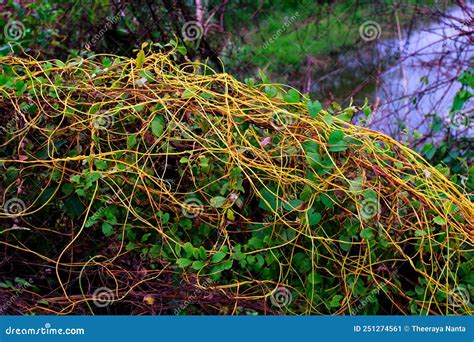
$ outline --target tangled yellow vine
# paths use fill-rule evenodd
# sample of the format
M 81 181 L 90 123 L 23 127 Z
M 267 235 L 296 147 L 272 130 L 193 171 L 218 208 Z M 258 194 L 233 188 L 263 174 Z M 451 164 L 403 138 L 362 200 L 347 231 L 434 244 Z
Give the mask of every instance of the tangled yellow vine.
M 5 258 L 17 258 L 23 274 L 34 279 L 30 299 L 16 303 L 23 313 L 52 313 L 101 312 L 133 313 L 150 306 L 159 308 L 152 313 L 297 314 L 407 314 L 472 314 L 472 304 L 466 299 L 472 289 L 474 206 L 467 196 L 438 169 L 402 144 L 385 135 L 350 123 L 353 116 L 363 109 L 354 106 L 325 108 L 293 89 L 277 84 L 243 84 L 226 73 L 215 73 L 209 66 L 199 63 L 175 64 L 174 52 L 145 55 L 141 50 L 135 60 L 106 54 L 63 62 L 7 57 L 0 60 L 3 75 L 0 81 L 0 194 L 4 209 L 0 213 L 0 243 Z M 107 289 L 108 307 L 98 300 L 97 289 Z

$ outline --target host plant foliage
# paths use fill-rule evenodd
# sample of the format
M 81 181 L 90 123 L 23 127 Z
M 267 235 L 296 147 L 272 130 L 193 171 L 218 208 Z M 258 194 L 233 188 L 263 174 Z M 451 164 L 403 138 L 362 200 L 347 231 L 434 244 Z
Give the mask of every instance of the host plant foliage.
M 370 115 L 370 107 L 322 108 L 321 103 L 285 86 L 251 80 L 244 85 L 226 73 L 217 73 L 202 63 L 177 64 L 173 61 L 178 51 L 148 55 L 141 49 L 134 60 L 106 54 L 64 62 L 4 57 L 0 63 L 0 130 L 1 202 L 16 199 L 17 206 L 0 212 L 2 254 L 15 255 L 20 252 L 51 268 L 50 283 L 58 285 L 55 294 L 44 285 L 34 289 L 41 300 L 23 308 L 25 312 L 72 312 L 75 308 L 87 306 L 94 311 L 92 292 L 99 286 L 108 286 L 114 294 L 109 310 L 126 299 L 134 287 L 166 280 L 174 296 L 152 293 L 168 309 L 180 308 L 180 314 L 199 313 L 207 307 L 215 307 L 215 313 L 304 314 L 472 314 L 472 305 L 462 295 L 473 291 L 472 271 L 474 206 L 451 181 L 412 150 L 385 135 L 349 123 L 358 110 Z M 100 268 L 110 270 L 123 255 L 138 255 L 146 274 L 157 274 L 125 284 L 117 281 L 120 273 L 103 271 L 99 279 L 87 275 L 89 270 Z M 189 287 L 201 289 L 206 296 L 194 295 L 191 302 L 179 294 Z

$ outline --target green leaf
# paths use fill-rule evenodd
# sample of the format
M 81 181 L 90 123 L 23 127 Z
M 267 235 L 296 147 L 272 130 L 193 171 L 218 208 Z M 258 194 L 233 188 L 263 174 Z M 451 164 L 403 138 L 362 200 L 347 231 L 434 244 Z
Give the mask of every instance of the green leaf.
M 110 205 L 112 206 L 108 206 L 104 211 L 104 214 L 107 220 L 110 224 L 117 224 L 118 208 L 118 207 L 114 205 Z
M 175 251 L 177 256 L 181 256 L 182 247 L 181 246 L 179 243 L 177 243 L 174 248 Z
M 55 64 L 59 67 L 62 68 L 66 67 L 66 64 L 60 60 L 55 60 Z
M 68 196 L 74 192 L 74 186 L 70 183 L 64 183 L 61 188 L 62 192 L 67 196 Z
M 296 210 L 301 206 L 302 202 L 300 199 L 291 199 L 293 200 L 283 202 L 283 207 L 285 210 L 292 211 Z
M 233 264 L 233 260 L 229 260 L 225 261 L 221 266 L 222 271 L 223 270 L 227 270 L 231 269 Z
M 90 183 L 91 185 L 96 182 L 100 179 L 102 175 L 101 173 L 96 171 L 91 171 L 93 172 L 90 172 L 85 175 L 86 183 Z
M 133 106 L 132 109 L 138 113 L 142 111 L 143 111 L 144 107 L 145 108 L 144 104 L 137 104 Z
M 64 209 L 66 213 L 70 217 L 74 219 L 78 218 L 82 214 L 84 210 L 84 206 L 77 195 L 72 195 L 71 197 L 67 198 L 64 202 Z
M 213 263 L 217 263 L 221 261 L 225 258 L 226 254 L 226 253 L 222 251 L 217 251 L 212 257 L 211 262 Z
M 283 96 L 286 102 L 291 103 L 298 103 L 300 100 L 300 94 L 294 89 L 290 89 L 287 94 L 286 94 Z
M 104 170 L 108 168 L 108 162 L 103 160 L 95 159 L 94 162 L 95 165 L 98 170 Z
M 336 130 L 332 132 L 331 131 L 328 142 L 331 146 L 332 145 L 339 143 L 344 137 L 344 132 L 341 130 Z
M 303 151 L 304 149 L 305 153 L 318 153 L 320 152 L 320 148 L 317 142 L 316 142 L 312 140 L 307 140 L 302 143 Z
M 281 202 L 279 198 L 276 193 L 278 191 L 271 189 L 263 189 L 259 191 L 261 196 L 262 197 L 259 202 L 259 207 L 267 211 L 277 211 L 281 206 Z
M 369 240 L 373 239 L 375 235 L 375 234 L 372 228 L 366 228 L 362 230 L 360 234 L 361 238 L 363 238 Z
M 102 63 L 106 68 L 110 68 L 112 64 L 111 65 L 111 60 L 109 58 L 105 57 L 102 59 Z
M 255 269 L 256 271 L 260 271 L 265 263 L 265 259 L 259 254 L 258 253 L 256 257 L 257 259 L 257 263 L 255 265 Z
M 327 208 L 333 208 L 334 206 L 334 201 L 331 196 L 330 196 L 326 194 L 322 194 L 320 197 L 321 203 Z
M 306 160 L 309 165 L 314 169 L 316 170 L 322 168 L 323 166 L 321 158 L 319 154 L 320 153 L 308 152 L 306 154 Z
M 264 90 L 268 97 L 272 98 L 276 96 L 278 92 L 277 88 L 272 86 L 265 86 Z
M 182 45 L 178 45 L 177 47 L 176 45 L 176 50 L 181 54 L 184 56 L 187 54 L 187 49 L 186 47 Z
M 341 306 L 341 304 L 340 302 L 343 297 L 342 295 L 335 295 L 331 300 L 329 303 L 329 306 L 332 308 L 336 308 Z
M 300 194 L 300 200 L 305 202 L 311 199 L 311 197 L 313 193 L 311 186 L 307 185 L 305 185 L 301 193 Z
M 185 251 L 187 256 L 190 257 L 192 256 L 194 249 L 193 245 L 189 242 L 186 242 L 183 246 L 184 251 Z
M 161 216 L 161 220 L 162 224 L 164 224 L 168 223 L 170 218 L 170 214 L 168 213 L 163 213 Z
M 136 146 L 137 142 L 137 135 L 135 134 L 131 134 L 127 136 L 127 147 L 130 149 Z
M 258 72 L 258 74 L 260 78 L 264 84 L 269 82 L 268 76 L 265 74 L 263 70 L 259 69 Z
M 433 222 L 439 225 L 444 225 L 446 224 L 446 220 L 442 217 L 440 216 L 436 216 L 433 220 Z
M 229 208 L 229 209 L 226 210 L 226 215 L 228 220 L 233 221 L 235 220 L 235 215 L 233 210 Z
M 232 268 L 233 262 L 234 261 L 230 259 L 218 265 L 214 266 L 211 270 L 211 274 L 218 273 L 222 272 L 223 270 L 227 270 Z
M 215 208 L 219 208 L 223 206 L 227 199 L 224 197 L 221 196 L 217 196 L 210 199 L 210 205 Z
M 311 270 L 312 267 L 310 258 L 307 254 L 300 252 L 299 252 L 295 254 L 293 258 L 293 262 L 298 269 L 302 274 L 306 273 Z
M 138 54 L 137 55 L 136 62 L 137 68 L 141 68 L 143 66 L 145 58 L 145 54 L 143 50 L 140 50 Z
M 430 144 L 425 144 L 422 149 L 423 153 L 424 153 L 427 160 L 429 160 L 433 158 L 437 150 L 432 144 L 428 143 Z
M 416 230 L 414 235 L 418 237 L 421 237 L 426 235 L 426 232 L 422 230 L 418 229 Z
M 323 121 L 330 126 L 332 125 L 334 121 L 334 117 L 331 115 L 327 113 L 323 115 Z
M 102 231 L 106 237 L 113 235 L 114 230 L 112 225 L 106 222 L 103 222 L 101 227 L 102 229 Z
M 313 118 L 314 118 L 321 112 L 322 108 L 322 106 L 320 102 L 316 100 L 315 102 L 309 101 L 307 103 L 307 108 L 309 115 Z
M 186 88 L 182 94 L 181 97 L 186 99 L 195 97 L 198 93 L 198 90 L 196 88 L 190 87 L 192 88 Z
M 321 221 L 321 217 L 322 217 L 320 213 L 316 212 L 314 209 L 310 209 L 308 212 L 308 222 L 310 226 L 313 226 L 317 224 Z
M 339 152 L 347 150 L 348 146 L 348 143 L 344 141 L 342 141 L 338 143 L 338 144 L 330 146 L 328 149 L 330 152 Z
M 339 242 L 339 247 L 343 250 L 347 252 L 351 250 L 352 246 L 352 239 L 348 236 L 342 236 L 338 239 L 342 241 Z
M 155 81 L 152 72 L 148 70 L 140 70 L 139 73 L 139 75 L 146 79 L 147 81 L 151 82 Z
M 126 251 L 131 251 L 135 249 L 136 248 L 136 244 L 133 242 L 129 242 L 126 246 Z
M 317 284 L 322 283 L 323 279 L 323 277 L 319 274 L 317 272 L 313 272 L 309 274 L 308 279 L 309 283 L 313 284 Z
M 16 91 L 17 89 L 16 95 L 17 97 L 21 97 L 26 90 L 28 85 L 28 84 L 21 81 L 18 81 L 16 84 Z
M 340 114 L 335 117 L 343 121 L 350 123 L 352 119 L 353 115 L 353 112 L 349 111 L 351 110 L 347 110 L 341 114 Z
M 252 88 L 255 84 L 255 79 L 253 78 L 246 78 L 245 77 L 244 82 L 249 88 Z
M 251 247 L 255 250 L 263 248 L 263 242 L 260 238 L 256 237 L 252 237 L 248 242 L 247 245 Z
M 206 264 L 202 261 L 194 261 L 192 264 L 192 268 L 196 270 L 198 270 L 202 269 L 205 265 Z
M 80 183 L 81 175 L 74 175 L 70 177 L 70 181 L 74 183 Z
M 189 259 L 185 258 L 181 258 L 177 260 L 178 267 L 179 266 L 183 268 L 190 266 L 192 263 L 193 265 L 193 261 Z
M 163 117 L 158 115 L 157 114 L 151 123 L 151 129 L 153 133 L 157 138 L 161 137 L 164 131 L 164 128 L 165 122 Z
M 216 97 L 212 94 L 207 92 L 202 92 L 204 93 L 200 93 L 199 95 L 201 98 L 208 99 L 214 98 Z
M 206 249 L 202 246 L 200 246 L 198 253 L 199 259 L 203 260 L 203 261 L 207 259 L 207 253 Z

